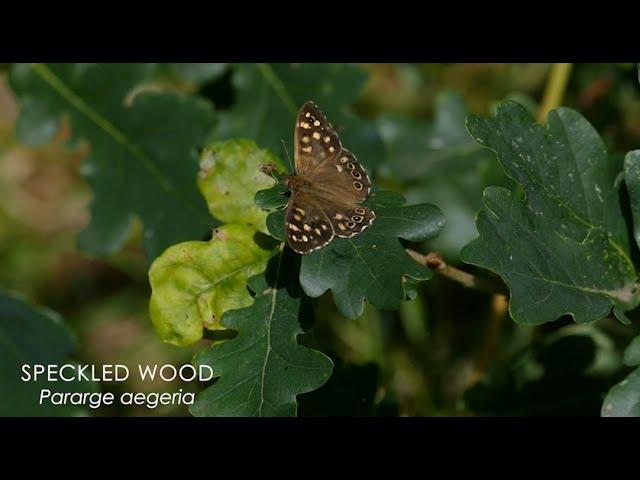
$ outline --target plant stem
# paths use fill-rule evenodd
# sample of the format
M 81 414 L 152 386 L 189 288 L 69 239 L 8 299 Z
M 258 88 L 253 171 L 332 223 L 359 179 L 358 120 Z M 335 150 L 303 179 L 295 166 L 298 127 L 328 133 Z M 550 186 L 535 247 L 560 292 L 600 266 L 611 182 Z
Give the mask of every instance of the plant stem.
M 547 117 L 548 113 L 552 110 L 562 105 L 563 100 L 566 89 L 572 68 L 572 63 L 557 63 L 552 66 L 538 114 L 538 122 L 543 123 Z
M 439 274 L 457 282 L 468 288 L 473 288 L 484 292 L 503 296 L 507 296 L 508 291 L 505 285 L 488 279 L 477 277 L 472 274 L 463 271 L 449 265 L 443 259 L 441 254 L 434 252 L 424 255 L 412 249 L 406 249 L 407 253 L 415 260 L 419 263 L 426 266 Z
M 467 388 L 470 388 L 482 379 L 490 363 L 492 357 L 495 351 L 498 336 L 508 310 L 508 301 L 504 295 L 494 294 L 492 298 L 491 312 L 485 337 L 481 347 L 475 358 L 473 371 L 469 380 L 469 384 Z

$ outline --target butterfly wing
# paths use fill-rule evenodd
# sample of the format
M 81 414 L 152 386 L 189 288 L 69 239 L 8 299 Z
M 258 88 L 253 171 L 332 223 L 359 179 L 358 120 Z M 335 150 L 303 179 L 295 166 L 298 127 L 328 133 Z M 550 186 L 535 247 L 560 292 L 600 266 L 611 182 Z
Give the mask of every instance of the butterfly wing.
M 335 156 L 341 149 L 340 141 L 336 132 L 325 116 L 312 101 L 306 101 L 299 111 L 294 132 L 294 142 L 295 146 L 294 157 L 296 172 L 297 176 L 304 176 L 326 161 L 331 156 Z
M 325 197 L 317 201 L 322 203 L 322 211 L 328 219 L 331 224 L 335 236 L 343 238 L 349 238 L 360 233 L 372 224 L 376 216 L 373 210 L 366 206 L 357 204 L 331 200 Z
M 293 193 L 290 199 L 285 216 L 285 232 L 289 246 L 297 253 L 304 254 L 310 253 L 323 247 L 333 240 L 334 236 L 334 230 L 331 222 L 326 214 L 314 199 L 305 192 L 298 191 Z
M 293 193 L 287 210 L 285 224 L 289 244 L 293 250 L 299 253 L 309 253 L 323 247 L 331 241 L 334 236 L 349 238 L 359 233 L 369 226 L 375 218 L 375 214 L 369 207 L 358 204 L 369 196 L 371 184 L 368 174 L 353 154 L 342 146 L 338 135 L 325 116 L 313 102 L 308 101 L 301 108 L 297 117 L 294 135 L 296 176 L 302 184 L 306 185 L 305 191 L 298 190 Z

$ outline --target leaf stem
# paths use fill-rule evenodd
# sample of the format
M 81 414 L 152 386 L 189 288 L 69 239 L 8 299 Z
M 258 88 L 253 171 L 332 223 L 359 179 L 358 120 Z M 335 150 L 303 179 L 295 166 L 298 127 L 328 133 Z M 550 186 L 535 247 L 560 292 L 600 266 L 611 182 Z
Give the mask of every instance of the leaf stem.
M 508 290 L 504 284 L 487 279 L 479 277 L 451 266 L 446 263 L 440 253 L 432 252 L 425 255 L 411 249 L 406 249 L 407 253 L 416 261 L 441 275 L 457 282 L 468 288 L 473 288 L 486 293 L 504 296 L 508 296 Z
M 564 96 L 572 68 L 572 63 L 557 63 L 552 66 L 545 89 L 545 90 L 538 114 L 538 122 L 543 123 L 547 117 L 548 113 L 552 110 L 562 105 Z
M 257 63 L 256 67 L 263 76 L 267 82 L 272 88 L 292 115 L 295 116 L 297 112 L 297 108 L 294 101 L 287 91 L 285 86 L 281 79 L 276 74 L 271 66 L 266 63 Z

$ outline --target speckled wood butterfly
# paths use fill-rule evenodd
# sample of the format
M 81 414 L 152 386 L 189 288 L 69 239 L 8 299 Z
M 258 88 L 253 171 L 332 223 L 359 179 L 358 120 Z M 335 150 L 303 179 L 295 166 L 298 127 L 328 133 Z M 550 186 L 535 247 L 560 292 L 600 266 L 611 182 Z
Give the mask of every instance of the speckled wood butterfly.
M 371 185 L 369 177 L 354 155 L 343 147 L 336 132 L 323 114 L 313 102 L 307 101 L 301 108 L 297 116 L 294 137 L 295 150 L 294 159 L 296 174 L 284 176 L 291 193 L 285 216 L 285 230 L 289 246 L 297 253 L 307 254 L 322 248 L 332 241 L 334 237 L 349 238 L 360 233 L 375 221 L 375 213 L 369 208 L 359 204 L 369 196 Z

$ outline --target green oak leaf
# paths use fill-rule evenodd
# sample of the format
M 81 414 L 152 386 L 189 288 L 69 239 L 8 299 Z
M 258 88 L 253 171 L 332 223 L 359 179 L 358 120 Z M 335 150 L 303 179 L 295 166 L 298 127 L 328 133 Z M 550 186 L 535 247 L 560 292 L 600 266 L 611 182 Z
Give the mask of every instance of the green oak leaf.
M 92 188 L 94 196 L 91 206 L 91 223 L 78 237 L 79 248 L 96 255 L 105 255 L 117 251 L 125 242 L 134 214 L 143 221 L 143 243 L 150 261 L 169 246 L 184 240 L 201 238 L 215 225 L 196 186 L 197 150 L 215 121 L 214 113 L 210 104 L 201 99 L 172 92 L 145 91 L 132 95 L 136 88 L 152 80 L 158 72 L 155 64 L 17 64 L 11 69 L 10 83 L 20 100 L 22 109 L 17 124 L 17 135 L 26 143 L 39 144 L 48 140 L 56 132 L 63 113 L 69 118 L 73 134 L 72 141 L 83 139 L 90 143 L 90 152 L 81 169 Z
M 640 366 L 634 370 L 623 380 L 612 388 L 607 395 L 604 401 L 601 413 L 602 417 L 640 417 Z M 636 336 L 625 350 L 624 355 L 624 363 L 629 366 L 636 366 L 640 365 L 640 336 Z
M 403 196 L 392 192 L 379 191 L 373 192 L 364 204 L 374 209 L 377 219 L 364 232 L 349 239 L 336 238 L 327 246 L 302 258 L 300 274 L 300 282 L 306 294 L 312 297 L 318 297 L 328 290 L 332 290 L 334 300 L 341 313 L 351 319 L 361 315 L 366 297 L 375 306 L 382 309 L 395 309 L 416 288 L 410 282 L 406 295 L 403 286 L 403 277 L 419 281 L 431 278 L 431 271 L 415 262 L 404 250 L 399 237 L 409 241 L 422 242 L 437 235 L 444 224 L 444 218 L 437 206 L 426 204 L 405 206 Z M 267 225 L 272 236 L 280 241 L 284 241 L 284 209 L 271 213 L 267 220 Z
M 608 315 L 613 307 L 619 318 L 639 303 L 635 270 L 629 256 L 629 244 L 625 224 L 614 183 L 618 172 L 607 154 L 603 141 L 584 117 L 569 108 L 559 108 L 549 113 L 547 129 L 538 125 L 527 110 L 516 102 L 504 102 L 498 109 L 496 117 L 490 120 L 471 115 L 467 122 L 468 131 L 480 143 L 494 150 L 505 172 L 522 186 L 527 199 L 523 202 L 504 188 L 490 187 L 485 190 L 483 201 L 484 207 L 478 214 L 476 221 L 479 237 L 464 248 L 461 255 L 464 261 L 487 268 L 499 274 L 510 288 L 510 315 L 518 322 L 529 324 L 542 324 L 569 313 L 577 323 L 593 321 Z
M 237 101 L 229 111 L 221 112 L 213 137 L 217 139 L 252 138 L 259 145 L 277 152 L 282 151 L 282 140 L 292 146 L 295 119 L 298 109 L 307 100 L 315 101 L 338 132 L 345 147 L 356 154 L 359 161 L 369 168 L 369 174 L 383 159 L 383 147 L 376 128 L 373 124 L 356 116 L 350 108 L 366 81 L 367 73 L 357 65 L 345 64 L 281 64 L 235 64 L 231 82 L 235 88 Z
M 149 278 L 152 290 L 150 302 L 150 314 L 154 327 L 162 340 L 175 345 L 187 345 L 202 339 L 203 328 L 218 329 L 226 326 L 223 316 L 227 311 L 252 305 L 253 300 L 247 289 L 248 279 L 264 270 L 268 260 L 273 254 L 274 243 L 269 237 L 258 232 L 250 226 L 230 224 L 218 228 L 209 242 L 193 241 L 180 243 L 169 248 L 153 262 L 149 271 Z
M 69 404 L 56 406 L 45 400 L 41 406 L 39 402 L 41 389 L 47 389 L 58 393 L 89 392 L 94 391 L 94 384 L 84 381 L 62 382 L 49 382 L 41 377 L 36 381 L 22 381 L 22 365 L 29 364 L 33 373 L 33 364 L 63 364 L 70 363 L 70 357 L 75 353 L 76 345 L 74 337 L 59 315 L 47 309 L 32 306 L 24 300 L 6 292 L 0 291 L 0 390 L 2 397 L 0 404 L 0 416 L 55 416 L 86 415 L 87 411 L 84 407 Z M 70 376 L 70 372 L 66 370 L 65 375 Z
M 627 153 L 624 160 L 624 174 L 625 182 L 629 195 L 632 215 L 633 219 L 634 235 L 635 240 L 638 246 L 640 246 L 640 149 Z
M 261 286 L 252 306 L 225 314 L 225 325 L 239 333 L 235 338 L 214 345 L 197 353 L 193 364 L 211 366 L 219 381 L 201 391 L 189 411 L 195 416 L 295 416 L 297 409 L 296 396 L 316 389 L 323 385 L 331 375 L 332 361 L 321 353 L 298 344 L 297 336 L 304 332 L 300 325 L 303 316 L 313 311 L 305 307 L 305 302 L 295 278 L 299 264 L 299 257 L 287 249 L 271 260 L 267 272 L 252 284 Z
M 274 186 L 276 180 L 260 171 L 260 164 L 270 163 L 281 169 L 285 168 L 280 159 L 267 150 L 259 149 L 252 140 L 230 140 L 223 142 L 216 142 L 203 150 L 200 157 L 200 171 L 198 175 L 198 185 L 207 202 L 211 214 L 224 223 L 248 224 L 261 231 L 267 233 L 265 222 L 268 213 L 253 202 L 256 192 Z

